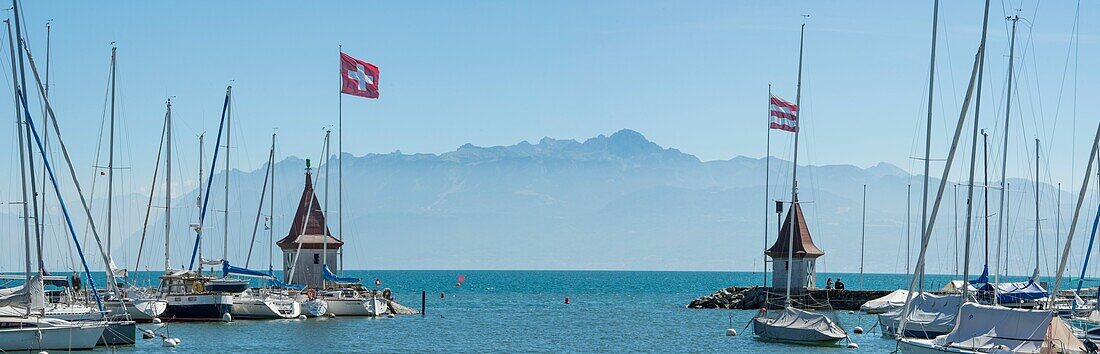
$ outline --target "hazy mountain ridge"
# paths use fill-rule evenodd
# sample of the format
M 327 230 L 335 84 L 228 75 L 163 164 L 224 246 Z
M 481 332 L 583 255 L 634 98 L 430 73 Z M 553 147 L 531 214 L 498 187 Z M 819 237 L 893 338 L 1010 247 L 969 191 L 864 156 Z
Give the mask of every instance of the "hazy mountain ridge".
M 726 160 L 704 161 L 675 149 L 663 147 L 628 129 L 607 136 L 602 135 L 582 141 L 542 138 L 537 145 L 523 142 L 508 146 L 479 147 L 468 143 L 443 154 L 344 154 L 346 259 L 348 268 L 467 268 L 752 270 L 761 267 L 763 226 L 769 224 L 769 243 L 775 239 L 774 199 L 789 200 L 789 162 L 772 157 L 770 198 L 763 196 L 765 159 L 739 156 Z M 894 165 L 881 163 L 867 168 L 848 165 L 802 166 L 799 170 L 801 195 L 815 241 L 826 253 L 818 267 L 822 271 L 858 271 L 862 185 L 868 184 L 867 270 L 881 272 L 904 271 L 905 185 L 912 183 L 912 243 L 919 237 L 920 180 Z M 231 171 L 229 259 L 242 264 L 253 232 L 257 204 L 266 166 L 254 171 Z M 276 163 L 274 239 L 284 237 L 303 185 L 304 159 L 289 156 Z M 186 226 L 197 221 L 196 190 L 173 201 L 172 264 L 184 264 L 189 258 L 195 235 Z M 929 259 L 931 269 L 945 273 L 953 270 L 953 186 L 949 186 Z M 222 256 L 224 176 L 219 170 L 213 182 L 203 244 L 205 255 Z M 163 222 L 160 209 L 154 211 L 143 257 L 154 270 L 163 262 Z M 124 243 L 116 242 L 115 252 L 121 264 L 133 259 L 140 232 L 140 215 L 128 215 L 126 225 L 116 226 L 116 234 L 128 235 Z M 251 264 L 266 264 L 268 246 L 262 217 Z M 336 166 L 332 164 L 328 207 L 333 231 L 337 233 Z M 314 181 L 324 205 L 325 165 L 314 162 Z M 1029 246 L 1030 223 L 1016 222 L 1014 242 Z M 124 197 L 127 212 L 144 211 L 145 197 Z M 1023 212 L 1031 203 L 1012 201 L 1013 215 Z M 960 193 L 959 211 L 963 212 L 965 193 Z M 1017 193 L 1020 201 L 1031 196 Z

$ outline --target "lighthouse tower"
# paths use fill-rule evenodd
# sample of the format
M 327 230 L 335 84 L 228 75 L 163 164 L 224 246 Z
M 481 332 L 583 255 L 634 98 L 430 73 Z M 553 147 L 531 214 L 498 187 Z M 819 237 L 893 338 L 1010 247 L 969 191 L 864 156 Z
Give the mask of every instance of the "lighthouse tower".
M 307 159 L 304 189 L 295 213 L 292 224 L 286 236 L 277 242 L 283 254 L 284 281 L 291 284 L 299 284 L 311 288 L 323 288 L 324 284 L 323 277 L 324 262 L 327 261 L 329 269 L 337 269 L 336 264 L 338 258 L 337 251 L 344 243 L 335 238 L 327 226 L 325 216 L 316 196 L 312 181 L 310 167 Z
M 788 266 L 791 268 L 790 274 L 791 278 L 790 284 L 792 292 L 815 288 L 816 264 L 816 259 L 825 254 L 813 242 L 799 202 L 797 198 L 788 211 L 775 243 L 764 252 L 772 259 L 772 287 L 776 289 L 785 289 L 787 285 Z M 791 231 L 792 226 L 794 228 L 792 256 L 788 260 L 789 245 L 792 238 Z

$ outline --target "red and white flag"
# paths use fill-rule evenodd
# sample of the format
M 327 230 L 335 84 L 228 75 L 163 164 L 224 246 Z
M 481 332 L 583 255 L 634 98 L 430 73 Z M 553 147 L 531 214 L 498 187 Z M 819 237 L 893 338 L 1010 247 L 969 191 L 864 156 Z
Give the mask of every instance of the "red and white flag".
M 379 98 L 379 71 L 378 67 L 370 63 L 355 58 L 341 52 L 340 55 L 340 74 L 342 81 L 341 93 L 368 98 Z
M 777 96 L 772 95 L 770 98 L 770 108 L 769 112 L 770 122 L 770 128 L 792 132 L 798 131 L 798 106 L 782 99 Z

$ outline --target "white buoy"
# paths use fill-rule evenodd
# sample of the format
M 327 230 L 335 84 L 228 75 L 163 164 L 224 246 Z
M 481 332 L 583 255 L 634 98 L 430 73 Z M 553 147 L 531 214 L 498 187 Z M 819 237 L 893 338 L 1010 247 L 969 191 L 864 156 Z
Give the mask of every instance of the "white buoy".
M 392 314 L 387 314 L 387 317 L 390 318 L 395 318 L 395 315 L 391 313 Z
M 849 309 L 848 314 L 854 314 L 854 311 L 850 310 Z
M 169 340 L 171 340 L 177 345 L 181 344 L 182 343 L 181 339 L 177 338 L 172 338 Z
M 164 339 L 162 342 L 162 346 L 167 347 L 176 347 L 178 344 L 174 341 L 171 339 Z
M 849 342 L 846 347 L 850 349 L 858 349 L 859 347 L 856 343 L 852 342 Z
M 151 321 L 152 324 L 161 324 L 162 322 L 162 320 L 158 318 L 153 318 Z
M 305 315 L 299 315 L 297 318 L 301 320 L 304 320 L 308 317 Z
M 40 351 L 39 354 L 48 354 L 48 352 L 46 351 Z
M 856 326 L 855 328 L 854 326 L 853 332 L 856 334 L 862 334 L 864 333 L 864 329 L 862 327 Z
M 737 334 L 737 333 L 736 329 L 730 328 L 726 330 L 726 336 L 736 336 Z
M 230 322 L 232 321 L 232 317 L 230 313 L 226 312 L 228 313 L 223 314 L 221 320 L 221 321 L 226 322 Z
M 335 313 L 330 313 L 332 312 L 326 314 L 326 316 L 330 318 L 334 318 L 336 317 Z
M 139 328 L 139 329 L 142 333 L 143 340 L 144 339 L 150 339 L 155 337 L 155 336 L 154 332 L 146 329 L 143 329 Z

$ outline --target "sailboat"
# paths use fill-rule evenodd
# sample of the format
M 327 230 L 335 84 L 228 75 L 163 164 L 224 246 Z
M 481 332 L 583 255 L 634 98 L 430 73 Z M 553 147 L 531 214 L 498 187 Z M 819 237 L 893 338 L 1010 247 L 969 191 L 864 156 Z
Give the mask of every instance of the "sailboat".
M 163 313 L 168 303 L 151 294 L 147 294 L 139 289 L 128 291 L 123 289 L 129 286 L 124 280 L 128 276 L 128 272 L 115 266 L 111 251 L 113 222 L 113 204 L 115 132 L 115 98 L 117 58 L 117 47 L 112 46 L 110 77 L 110 115 L 107 175 L 108 181 L 106 204 L 106 234 L 107 244 L 106 248 L 107 260 L 111 263 L 112 273 L 109 277 L 117 291 L 108 291 L 104 293 L 104 307 L 116 318 L 147 322 Z M 80 308 L 69 305 L 64 309 L 57 309 L 58 315 L 52 317 L 71 319 L 77 315 L 72 312 L 81 312 Z M 170 107 L 164 123 L 167 130 L 170 123 Z M 97 316 L 91 310 L 84 317 L 93 318 Z M 129 342 L 133 343 L 135 338 L 130 338 Z
M 920 284 L 916 292 L 911 287 L 906 293 L 904 307 L 879 315 L 877 319 L 883 334 L 887 336 L 919 338 L 933 338 L 948 332 L 955 326 L 957 310 L 963 302 L 962 294 L 932 294 L 924 291 L 924 271 L 923 264 L 914 269 L 913 279 Z M 921 192 L 922 209 L 921 220 L 922 237 L 930 222 L 928 215 L 931 136 L 934 85 L 936 37 L 938 25 L 939 1 L 934 2 L 931 52 L 929 68 L 928 104 L 927 108 L 923 184 Z
M 1039 206 L 1039 165 L 1036 164 L 1035 186 L 1036 218 L 1035 243 L 1036 264 L 1032 277 L 1024 282 L 999 282 L 999 275 L 993 283 L 987 283 L 980 288 L 977 294 L 980 299 L 987 303 L 1016 308 L 1035 308 L 1048 299 L 1049 294 L 1039 283 Z M 1001 212 L 998 216 L 999 224 L 998 235 L 1004 232 L 1006 212 L 1003 210 L 1006 204 L 1005 195 L 1007 191 L 1005 179 L 1008 146 L 1009 127 L 1008 123 L 1010 118 L 1014 71 L 1013 64 L 1017 23 L 1021 17 L 1017 15 L 1008 18 L 1012 23 L 1009 58 L 1009 65 L 1007 85 L 1004 140 L 1005 148 L 1002 156 L 1001 177 Z M 1038 164 L 1039 154 L 1039 141 L 1036 139 L 1036 161 Z
M 96 321 L 72 322 L 44 317 L 46 307 L 43 282 L 44 270 L 40 263 L 36 271 L 31 265 L 31 234 L 29 222 L 33 217 L 27 201 L 38 202 L 33 186 L 33 154 L 35 149 L 41 155 L 44 168 L 55 193 L 76 249 L 81 258 L 85 274 L 90 276 L 90 271 L 84 259 L 83 250 L 74 229 L 55 175 L 41 139 L 35 127 L 27 102 L 25 75 L 16 75 L 16 51 L 20 52 L 18 62 L 21 71 L 24 67 L 23 43 L 21 31 L 19 5 L 17 0 L 12 0 L 17 34 L 13 39 L 10 22 L 6 21 L 9 40 L 15 97 L 15 116 L 17 121 L 21 179 L 23 232 L 24 238 L 25 282 L 21 286 L 0 290 L 0 351 L 92 349 L 100 341 L 108 324 L 102 316 Z M 51 117 L 52 113 L 47 100 L 43 99 Z M 90 280 L 91 290 L 95 295 L 95 285 Z M 41 264 L 42 253 L 38 246 L 38 257 Z M 28 180 L 32 185 L 28 194 Z M 28 179 L 27 170 L 32 173 Z M 65 156 L 68 163 L 68 155 L 66 151 Z
M 169 319 L 191 321 L 229 321 L 233 318 L 230 313 L 233 303 L 232 294 L 210 290 L 206 286 L 214 277 L 202 274 L 202 263 L 197 271 L 193 270 L 196 256 L 201 260 L 200 248 L 203 224 L 209 199 L 210 184 L 213 177 L 213 172 L 205 182 L 206 190 L 202 190 L 204 184 L 200 184 L 198 192 L 201 197 L 205 192 L 206 197 L 199 200 L 200 210 L 199 222 L 191 226 L 196 231 L 196 239 L 188 269 L 170 269 L 168 261 L 168 254 L 166 248 L 166 271 L 160 278 L 160 292 L 168 304 L 162 317 Z M 231 91 L 228 86 L 223 107 L 221 126 L 225 125 Z M 202 164 L 203 136 L 199 136 L 200 151 L 199 182 L 203 180 Z M 211 165 L 217 164 L 217 148 Z M 220 145 L 221 129 L 216 143 Z M 168 241 L 169 235 L 166 234 L 166 247 Z M 170 223 L 170 218 L 166 218 L 166 222 Z
M 270 286 L 266 288 L 254 288 L 235 295 L 231 314 L 236 318 L 270 319 L 296 318 L 302 314 L 302 303 L 297 299 Z M 274 246 L 272 239 L 269 236 L 269 269 L 266 273 L 248 269 L 249 263 L 251 259 L 252 247 L 250 246 L 248 257 L 244 268 L 233 267 L 227 260 L 223 265 L 223 276 L 227 277 L 231 274 L 241 276 L 258 278 L 267 280 L 271 286 L 277 280 L 272 271 L 270 248 Z M 272 197 L 274 193 L 274 163 L 276 135 L 272 133 L 272 140 L 263 189 L 262 188 L 253 235 L 253 241 L 258 228 L 259 219 L 263 209 L 263 203 L 269 180 L 272 181 Z M 273 218 L 273 205 L 269 205 L 272 209 L 271 214 Z M 274 203 L 274 197 L 270 201 Z M 271 229 L 269 224 L 267 229 Z M 249 244 L 254 245 L 254 241 Z
M 1090 352 L 1081 341 L 1074 337 L 1072 330 L 1051 310 L 1024 310 L 965 302 L 958 307 L 955 326 L 950 332 L 932 339 L 900 338 L 897 345 L 902 353 L 981 353 L 998 352 L 1025 353 L 1083 353 Z M 982 38 L 975 60 L 969 84 L 941 180 L 928 226 L 922 230 L 922 242 L 916 270 L 910 285 L 910 291 L 923 271 L 931 233 L 951 168 L 974 90 L 984 56 L 988 24 L 989 0 L 985 4 L 985 13 Z M 1086 172 L 1068 237 L 1059 264 L 1055 286 L 1061 281 L 1061 275 L 1067 262 L 1078 218 L 1090 177 Z M 1100 141 L 1100 125 L 1097 132 L 1086 171 L 1091 171 Z M 898 332 L 904 333 L 907 324 L 903 319 Z M 906 311 L 913 304 L 907 300 Z M 973 181 L 973 161 L 971 167 L 971 181 Z M 964 263 L 964 273 L 968 265 Z M 962 292 L 968 292 L 965 286 Z M 976 147 L 976 131 L 974 142 Z
M 773 107 L 778 106 L 784 123 L 779 129 L 794 131 L 794 149 L 792 165 L 792 176 L 791 205 L 787 215 L 786 221 L 780 230 L 778 239 L 773 249 L 777 250 L 786 246 L 786 291 L 783 310 L 771 314 L 764 309 L 752 321 L 754 334 L 759 338 L 765 340 L 814 345 L 832 345 L 847 337 L 846 331 L 824 314 L 797 309 L 792 304 L 791 294 L 793 270 L 796 266 L 795 260 L 796 243 L 799 247 L 800 260 L 798 263 L 800 284 L 806 283 L 806 265 L 811 263 L 801 260 L 808 256 L 811 260 L 824 254 L 811 243 L 804 242 L 809 239 L 809 231 L 804 219 L 798 198 L 797 187 L 798 125 L 800 102 L 802 67 L 802 53 L 805 23 L 801 26 L 799 66 L 796 102 L 792 105 L 773 96 L 769 98 Z M 812 283 L 812 278 L 807 280 Z

